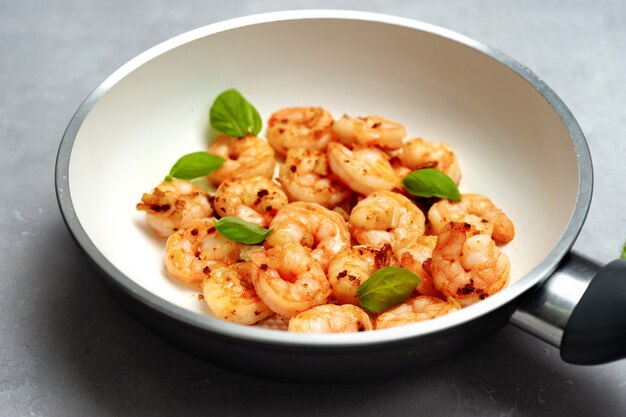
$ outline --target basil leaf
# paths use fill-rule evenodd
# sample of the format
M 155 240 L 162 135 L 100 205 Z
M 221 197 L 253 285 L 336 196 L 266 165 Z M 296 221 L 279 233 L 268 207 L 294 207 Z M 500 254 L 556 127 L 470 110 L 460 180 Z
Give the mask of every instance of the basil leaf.
M 402 182 L 408 192 L 414 195 L 422 197 L 437 197 L 449 199 L 455 201 L 461 201 L 461 196 L 457 187 L 453 180 L 446 174 L 436 169 L 428 168 L 414 171 L 403 178 Z
M 389 266 L 380 269 L 373 274 L 362 284 L 357 289 L 357 293 L 361 306 L 373 313 L 378 313 L 388 309 L 393 306 L 401 303 L 407 299 L 419 284 L 421 280 L 417 275 L 403 268 L 393 266 Z
M 175 178 L 187 180 L 204 176 L 209 174 L 222 166 L 225 161 L 223 158 L 200 150 L 199 152 L 189 153 L 178 159 L 171 169 L 169 173 L 165 178 L 166 181 L 171 181 L 172 178 Z
M 214 225 L 220 234 L 229 239 L 238 242 L 248 244 L 257 244 L 261 242 L 271 233 L 272 229 L 266 229 L 238 218 L 236 217 L 226 216 L 214 222 Z
M 622 258 L 620 259 L 626 259 L 626 243 L 625 241 L 623 248 L 622 253 L 620 257 Z
M 213 128 L 232 137 L 242 137 L 251 133 L 256 136 L 260 131 L 262 127 L 262 122 L 259 114 L 255 108 L 235 89 L 230 89 L 223 92 L 217 97 L 210 110 L 210 123 Z

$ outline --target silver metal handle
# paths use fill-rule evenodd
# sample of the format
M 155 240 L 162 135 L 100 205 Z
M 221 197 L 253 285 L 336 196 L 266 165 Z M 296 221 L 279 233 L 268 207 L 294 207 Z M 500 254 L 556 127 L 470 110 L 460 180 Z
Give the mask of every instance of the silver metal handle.
M 525 331 L 555 346 L 560 347 L 565 327 L 575 307 L 578 303 L 593 277 L 602 269 L 602 265 L 576 252 L 572 251 L 563 259 L 552 276 L 547 279 L 544 284 L 539 287 L 511 317 L 510 322 Z

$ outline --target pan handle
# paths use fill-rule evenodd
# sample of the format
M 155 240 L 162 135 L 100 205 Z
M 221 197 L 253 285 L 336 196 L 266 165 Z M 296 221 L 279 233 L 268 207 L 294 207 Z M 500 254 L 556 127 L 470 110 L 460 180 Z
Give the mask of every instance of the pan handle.
M 552 276 L 526 300 L 522 306 L 511 316 L 511 323 L 559 348 L 562 359 L 570 363 L 587 365 L 604 363 L 626 357 L 626 260 L 616 260 L 604 266 L 575 252 L 571 252 L 563 260 Z
M 626 357 L 626 260 L 619 259 L 609 263 L 595 275 L 573 312 L 565 328 L 561 345 L 561 356 L 566 362 L 578 364 L 599 364 Z

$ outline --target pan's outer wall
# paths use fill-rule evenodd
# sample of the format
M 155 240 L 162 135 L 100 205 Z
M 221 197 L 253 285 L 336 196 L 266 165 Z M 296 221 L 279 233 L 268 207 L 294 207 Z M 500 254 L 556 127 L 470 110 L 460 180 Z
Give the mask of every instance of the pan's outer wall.
M 166 315 L 144 304 L 140 303 L 96 264 L 92 262 L 106 287 L 119 302 L 125 308 L 146 327 L 173 345 L 211 364 L 245 374 L 267 379 L 301 383 L 350 383 L 378 379 L 408 373 L 442 361 L 482 342 L 505 326 L 525 295 L 477 319 L 463 325 L 415 338 L 381 344 L 376 344 L 351 347 L 323 347 L 289 346 L 238 339 L 200 329 Z

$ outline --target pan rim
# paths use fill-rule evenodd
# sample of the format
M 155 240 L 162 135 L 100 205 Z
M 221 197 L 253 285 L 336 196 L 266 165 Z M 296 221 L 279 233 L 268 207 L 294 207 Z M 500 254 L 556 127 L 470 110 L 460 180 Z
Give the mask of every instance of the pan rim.
M 102 272 L 101 276 L 147 307 L 198 330 L 256 343 L 315 349 L 364 347 L 404 341 L 447 331 L 479 318 L 503 306 L 547 279 L 574 244 L 585 220 L 591 202 L 593 183 L 593 172 L 590 152 L 582 130 L 566 105 L 541 79 L 528 68 L 501 52 L 466 36 L 438 26 L 411 19 L 384 14 L 344 10 L 296 10 L 259 14 L 231 19 L 201 27 L 171 38 L 138 55 L 117 69 L 92 91 L 79 107 L 68 124 L 58 149 L 55 170 L 55 186 L 57 199 L 62 216 L 72 236 L 83 251 Z M 425 32 L 451 40 L 480 52 L 504 65 L 528 82 L 550 105 L 560 118 L 567 129 L 577 158 L 578 178 L 578 191 L 574 208 L 566 228 L 553 248 L 538 265 L 505 290 L 481 302 L 464 309 L 463 313 L 445 316 L 432 321 L 418 323 L 402 327 L 355 334 L 339 334 L 321 335 L 299 334 L 238 325 L 187 310 L 155 295 L 133 281 L 119 270 L 102 254 L 91 240 L 78 219 L 72 202 L 69 184 L 69 165 L 74 142 L 83 122 L 91 110 L 112 87 L 137 68 L 156 57 L 179 46 L 210 35 L 252 25 L 303 19 L 341 19 L 393 25 Z

